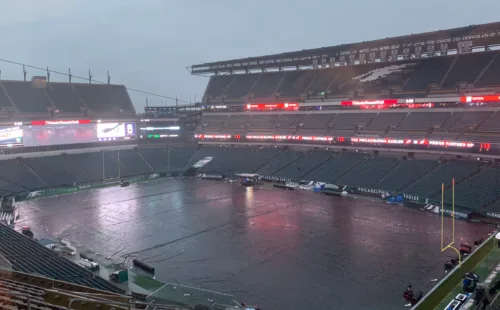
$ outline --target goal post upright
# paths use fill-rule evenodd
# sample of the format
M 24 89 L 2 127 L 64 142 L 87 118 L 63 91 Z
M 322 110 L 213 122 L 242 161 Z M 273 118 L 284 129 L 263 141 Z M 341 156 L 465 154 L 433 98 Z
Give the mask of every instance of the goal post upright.
M 455 243 L 455 180 L 453 177 L 452 182 L 452 208 L 451 212 L 452 222 L 452 240 L 448 245 L 444 246 L 444 183 L 442 183 L 441 190 L 441 253 L 448 249 L 454 250 L 458 255 L 459 267 L 461 264 L 461 256 L 459 250 L 453 246 Z

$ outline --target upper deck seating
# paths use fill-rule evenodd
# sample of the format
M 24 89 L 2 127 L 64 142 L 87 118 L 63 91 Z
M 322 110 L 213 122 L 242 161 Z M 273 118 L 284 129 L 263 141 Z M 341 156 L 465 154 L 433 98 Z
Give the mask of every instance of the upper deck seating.
M 485 67 L 491 60 L 495 54 L 493 53 L 473 53 L 471 54 L 463 55 L 459 55 L 457 60 L 452 69 L 449 73 L 446 79 L 443 84 L 443 88 L 451 88 L 455 87 L 457 83 L 462 82 L 466 82 L 472 84 L 476 79 L 481 72 Z
M 2 83 L 4 86 L 6 91 L 20 112 L 29 113 L 47 114 L 48 108 L 51 108 L 52 106 L 50 102 L 45 93 L 45 90 L 41 88 L 35 88 L 30 82 L 18 81 L 3 81 Z
M 264 97 L 268 97 L 274 95 L 275 91 L 279 85 L 279 84 L 284 76 L 284 73 L 279 74 L 269 73 L 262 73 L 259 77 L 252 90 L 251 91 L 254 98 Z
M 368 94 L 379 94 L 383 91 L 400 90 L 407 92 L 404 96 L 408 96 L 408 92 L 414 92 L 413 97 L 425 96 L 424 92 L 432 85 L 453 91 L 458 83 L 465 82 L 472 84 L 477 80 L 474 86 L 489 86 L 500 85 L 498 74 L 500 67 L 500 60 L 497 51 L 489 52 L 444 56 L 360 64 L 348 66 L 337 66 L 326 68 L 298 71 L 284 71 L 249 74 L 221 75 L 212 77 L 206 91 L 206 97 L 219 98 L 224 95 L 226 99 L 234 99 L 252 95 L 256 98 L 265 98 L 274 99 L 276 95 L 280 97 L 297 100 L 311 96 L 350 97 L 355 93 Z M 487 67 L 494 58 L 491 66 Z
M 419 61 L 419 64 L 409 78 L 409 81 L 405 85 L 403 89 L 406 90 L 426 90 L 428 86 L 432 84 L 436 84 L 440 85 L 442 80 L 445 76 L 446 73 L 453 62 L 453 57 L 435 57 L 433 58 L 423 59 Z
M 233 98 L 238 98 L 248 96 L 259 76 L 260 75 L 254 74 L 245 74 L 243 75 L 238 75 L 227 88 L 224 94 L 228 97 Z
M 3 90 L 2 86 L 2 82 L 0 80 L 0 108 L 6 108 L 13 109 L 13 107 L 10 102 L 7 96 Z
M 220 98 L 223 94 L 225 90 L 235 77 L 232 75 L 221 75 L 217 76 L 213 76 L 211 77 L 206 90 L 205 93 L 205 97 L 207 100 L 209 96 L 210 97 L 214 99 L 216 98 Z
M 99 113 L 103 113 L 106 115 L 131 116 L 136 115 L 135 110 L 125 87 L 120 85 L 109 85 L 87 84 L 73 84 L 73 87 L 83 100 L 88 108 L 92 111 Z
M 500 59 L 499 54 L 500 53 L 496 52 L 493 57 L 493 60 L 489 66 L 483 74 L 474 84 L 475 87 L 479 87 L 494 86 L 500 85 L 500 77 L 498 73 L 500 72 Z
M 55 106 L 60 112 L 75 113 L 81 112 L 84 105 L 80 100 L 78 95 L 71 85 L 72 84 L 60 83 L 49 83 L 46 89 L 47 94 L 52 101 Z

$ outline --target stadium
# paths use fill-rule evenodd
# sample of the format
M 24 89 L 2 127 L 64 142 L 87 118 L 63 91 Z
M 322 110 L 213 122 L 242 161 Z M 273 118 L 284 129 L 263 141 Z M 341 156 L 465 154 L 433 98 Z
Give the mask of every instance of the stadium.
M 137 112 L 124 85 L 51 82 L 48 76 L 35 76 L 29 81 L 0 80 L 0 191 L 2 195 L 0 237 L 2 307 L 16 309 L 44 308 L 57 309 L 125 308 L 204 309 L 403 309 L 402 291 L 409 283 L 428 294 L 414 309 L 444 309 L 448 303 L 457 303 L 455 309 L 466 309 L 467 302 L 448 298 L 460 281 L 455 271 L 443 277 L 442 265 L 452 253 L 437 250 L 444 237 L 472 241 L 487 239 L 494 228 L 483 223 L 500 224 L 500 22 L 366 42 L 194 65 L 189 69 L 193 75 L 211 75 L 201 103 L 183 106 L 147 106 L 142 114 Z M 487 250 L 491 237 L 464 260 L 464 265 L 484 278 L 489 278 L 500 259 L 475 261 L 479 255 L 497 255 L 499 250 Z M 435 298 L 434 278 L 441 280 L 436 287 L 449 290 Z M 487 296 L 498 306 L 500 299 L 496 291 Z M 439 231 L 452 225 L 453 233 Z M 452 215 L 441 219 L 434 213 Z

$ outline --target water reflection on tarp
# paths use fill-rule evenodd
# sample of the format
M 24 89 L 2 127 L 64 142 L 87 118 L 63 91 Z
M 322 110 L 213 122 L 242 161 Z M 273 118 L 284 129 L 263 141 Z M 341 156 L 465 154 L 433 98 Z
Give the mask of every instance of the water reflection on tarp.
M 308 192 L 261 189 L 252 189 L 222 182 L 180 179 L 170 179 L 122 188 L 115 187 L 21 203 L 20 210 L 22 217 L 19 226 L 30 225 L 37 237 L 64 236 L 117 260 L 127 257 L 138 258 L 156 267 L 157 279 L 224 292 L 229 292 L 249 302 L 258 303 L 263 309 L 330 309 L 333 300 L 339 309 L 372 309 L 371 302 L 376 299 L 381 309 L 401 309 L 401 289 L 411 282 L 417 289 L 427 289 L 433 284 L 428 280 L 441 277 L 445 257 L 454 253 L 440 253 L 440 218 L 433 214 L 385 204 L 369 199 L 353 199 L 325 196 Z M 480 236 L 485 237 L 490 228 L 479 224 L 456 221 L 457 238 L 466 237 L 472 241 Z M 450 227 L 451 219 L 446 219 L 445 227 Z M 363 291 L 363 298 L 359 298 L 359 289 Z

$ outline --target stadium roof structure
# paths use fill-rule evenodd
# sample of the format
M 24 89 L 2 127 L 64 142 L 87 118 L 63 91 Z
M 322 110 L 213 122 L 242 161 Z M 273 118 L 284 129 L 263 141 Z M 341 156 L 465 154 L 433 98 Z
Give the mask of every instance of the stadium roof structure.
M 370 62 L 376 62 L 376 58 L 382 61 L 387 60 L 395 60 L 399 56 L 403 56 L 404 59 L 428 56 L 435 56 L 437 50 L 441 56 L 453 50 L 459 53 L 467 53 L 478 47 L 488 50 L 489 48 L 500 45 L 500 22 L 468 26 L 450 29 L 375 40 L 313 49 L 262 56 L 199 64 L 191 66 L 191 74 L 217 74 L 223 72 L 233 73 L 235 71 L 241 71 L 248 72 L 253 69 L 265 70 L 270 69 L 282 69 L 286 67 L 294 67 L 298 70 L 301 66 L 324 67 L 328 64 L 339 63 L 343 65 Z

